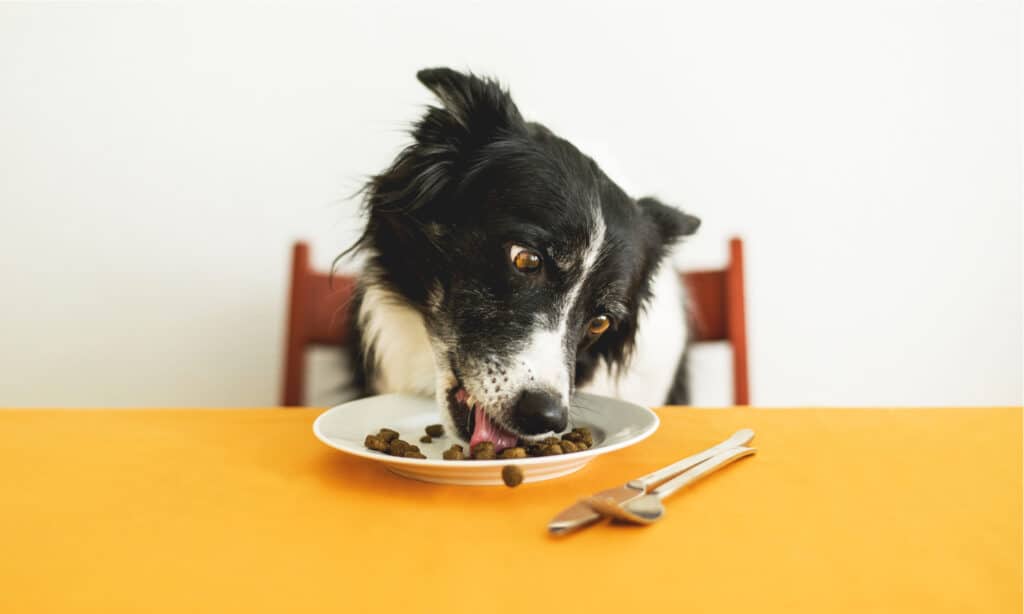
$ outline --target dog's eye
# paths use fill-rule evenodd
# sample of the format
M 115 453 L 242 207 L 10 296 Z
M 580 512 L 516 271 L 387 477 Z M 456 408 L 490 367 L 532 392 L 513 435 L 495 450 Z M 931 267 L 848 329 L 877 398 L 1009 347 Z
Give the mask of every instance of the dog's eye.
M 515 245 L 510 246 L 510 256 L 513 266 L 519 271 L 525 273 L 533 273 L 538 271 L 542 265 L 542 259 L 537 253 L 521 246 Z
M 588 325 L 588 333 L 593 336 L 598 336 L 604 333 L 611 325 L 610 317 L 603 315 L 593 318 Z

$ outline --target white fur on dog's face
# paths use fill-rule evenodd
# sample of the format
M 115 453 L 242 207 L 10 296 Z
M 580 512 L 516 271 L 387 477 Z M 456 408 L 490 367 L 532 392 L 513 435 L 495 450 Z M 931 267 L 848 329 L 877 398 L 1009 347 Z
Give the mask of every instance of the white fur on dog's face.
M 564 269 L 578 268 L 577 279 L 563 295 L 553 297 L 555 318 L 553 323 L 549 318 L 537 317 L 531 330 L 523 332 L 526 340 L 521 350 L 507 357 L 489 356 L 482 359 L 461 361 L 464 387 L 483 403 L 492 416 L 508 428 L 513 428 L 512 405 L 520 393 L 526 390 L 543 390 L 557 395 L 566 409 L 572 392 L 572 374 L 577 336 L 567 337 L 569 325 L 580 294 L 603 250 L 606 230 L 602 217 L 598 214 L 594 220 L 587 245 L 581 254 L 559 258 Z
M 360 311 L 360 322 L 367 322 L 364 331 L 377 331 L 383 338 L 364 334 L 364 343 L 371 343 L 374 337 L 382 341 L 381 349 L 374 352 L 381 357 L 378 367 L 381 371 L 375 385 L 378 392 L 401 392 L 425 396 L 434 395 L 447 433 L 459 434 L 450 411 L 446 410 L 448 403 L 447 392 L 458 384 L 447 360 L 449 345 L 440 339 L 429 337 L 420 314 L 389 293 L 386 302 L 389 307 L 383 310 L 374 308 L 378 301 L 374 300 Z M 659 270 L 654 280 L 654 300 L 641 316 L 637 346 L 640 350 L 628 369 L 613 377 L 611 370 L 599 369 L 594 380 L 582 388 L 588 392 L 627 399 L 646 406 L 655 406 L 663 403 L 675 375 L 676 365 L 686 344 L 687 330 L 680 308 L 684 301 L 683 291 L 674 268 L 665 263 Z M 384 369 L 383 364 L 400 364 L 402 369 Z M 440 297 L 438 289 L 435 302 L 439 305 Z
M 517 332 L 510 344 L 514 351 L 473 354 L 463 351 L 458 331 L 445 315 L 445 293 L 439 284 L 432 288 L 427 299 L 428 318 L 411 308 L 394 293 L 379 284 L 367 285 L 359 315 L 365 349 L 375 362 L 375 387 L 379 390 L 417 394 L 434 394 L 441 408 L 448 406 L 448 394 L 457 386 L 464 388 L 471 398 L 470 404 L 479 403 L 493 421 L 511 432 L 517 432 L 514 415 L 516 401 L 525 390 L 543 391 L 556 396 L 567 411 L 572 392 L 576 345 L 579 338 L 575 313 L 582 289 L 599 261 L 605 245 L 605 224 L 598 214 L 592 221 L 586 247 L 574 254 L 559 254 L 558 260 L 548 259 L 567 274 L 572 274 L 574 280 L 567 290 L 553 295 L 545 315 L 533 318 L 531 327 Z M 442 412 L 450 422 L 451 412 Z M 523 437 L 534 438 L 550 435 L 544 434 Z M 501 330 L 502 335 L 508 337 L 509 331 Z
M 574 386 L 593 377 L 600 365 L 624 367 L 633 351 L 638 318 L 650 295 L 650 278 L 671 242 L 694 231 L 700 221 L 651 199 L 632 200 L 583 153 L 539 124 L 524 121 L 509 94 L 493 81 L 438 67 L 421 71 L 416 75 L 444 104 L 429 108 L 413 130 L 413 143 L 367 185 L 368 226 L 355 247 L 373 251 L 357 322 L 362 330 L 367 381 L 378 391 L 423 392 L 429 385 L 465 436 L 467 428 L 503 444 L 514 435 L 562 428 Z M 513 265 L 508 258 L 526 248 L 536 255 L 527 266 Z M 429 378 L 421 372 L 429 362 Z
M 573 388 L 575 361 L 581 323 L 577 308 L 581 292 L 604 251 L 606 227 L 598 209 L 588 223 L 589 229 L 586 244 L 572 254 L 560 253 L 558 258 L 548 258 L 548 266 L 556 266 L 572 283 L 563 291 L 550 293 L 550 304 L 538 306 L 543 314 L 533 318 L 529 327 L 514 331 L 516 335 L 494 351 L 474 353 L 466 351 L 454 323 L 446 320 L 442 293 L 432 295 L 428 325 L 435 322 L 438 333 L 431 335 L 437 369 L 443 373 L 437 381 L 446 388 L 437 392 L 439 402 L 443 402 L 453 386 L 460 386 L 468 392 L 470 408 L 476 403 L 482 406 L 492 420 L 507 430 L 527 439 L 544 438 L 552 433 L 526 434 L 518 428 L 515 414 L 517 401 L 525 391 L 542 392 L 558 399 L 563 411 L 567 413 Z M 509 331 L 499 323 L 493 333 L 496 338 L 508 337 Z M 473 334 L 480 335 L 481 331 L 474 329 Z

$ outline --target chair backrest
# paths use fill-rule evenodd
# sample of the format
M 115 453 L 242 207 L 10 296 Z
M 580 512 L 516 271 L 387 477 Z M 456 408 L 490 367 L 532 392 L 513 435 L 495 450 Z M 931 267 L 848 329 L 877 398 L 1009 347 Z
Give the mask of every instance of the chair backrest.
M 304 402 L 306 351 L 311 346 L 343 346 L 349 341 L 348 308 L 357 280 L 352 276 L 332 275 L 313 270 L 310 263 L 309 248 L 303 241 L 293 245 L 292 267 L 282 402 L 283 406 L 300 406 Z M 686 284 L 692 317 L 692 333 L 694 342 L 727 341 L 732 345 L 734 404 L 749 405 L 743 269 L 743 248 L 741 239 L 733 237 L 730 241 L 730 257 L 726 269 L 688 272 L 681 274 L 682 281 Z
M 328 274 L 315 271 L 311 268 L 308 244 L 297 241 L 293 247 L 287 335 L 286 339 L 282 406 L 301 406 L 304 402 L 306 363 L 306 350 L 313 346 L 343 346 L 347 344 L 349 335 L 348 314 L 348 304 L 354 293 L 356 282 L 355 277 Z
M 726 268 L 718 270 L 692 271 L 680 274 L 686 286 L 692 322 L 692 341 L 699 342 L 726 341 L 731 344 L 733 369 L 733 402 L 737 405 L 750 405 L 745 308 L 743 244 L 741 238 L 735 237 L 729 240 L 729 260 Z

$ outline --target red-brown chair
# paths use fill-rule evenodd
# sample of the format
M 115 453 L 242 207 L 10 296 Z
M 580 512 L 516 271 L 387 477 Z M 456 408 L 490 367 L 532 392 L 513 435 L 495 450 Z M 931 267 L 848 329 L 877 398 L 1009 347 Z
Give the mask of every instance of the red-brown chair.
M 283 406 L 301 406 L 304 402 L 306 349 L 316 346 L 344 346 L 348 341 L 349 334 L 347 305 L 352 296 L 356 282 L 355 277 L 328 274 L 311 269 L 308 244 L 299 241 L 293 245 L 292 268 L 282 401 Z M 741 239 L 734 238 L 729 241 L 730 255 L 726 269 L 688 272 L 680 275 L 688 289 L 693 321 L 693 340 L 697 342 L 727 341 L 732 345 L 734 404 L 749 405 L 749 396 L 743 266 L 743 248 Z

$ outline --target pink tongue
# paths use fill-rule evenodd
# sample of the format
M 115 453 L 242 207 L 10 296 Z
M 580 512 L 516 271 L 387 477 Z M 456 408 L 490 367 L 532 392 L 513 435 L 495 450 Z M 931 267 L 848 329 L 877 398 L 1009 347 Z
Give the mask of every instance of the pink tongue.
M 471 447 L 483 441 L 489 441 L 493 443 L 496 452 L 515 446 L 518 440 L 517 436 L 510 433 L 504 429 L 499 425 L 492 422 L 480 405 L 475 405 L 473 409 L 475 426 L 471 436 L 470 445 Z

